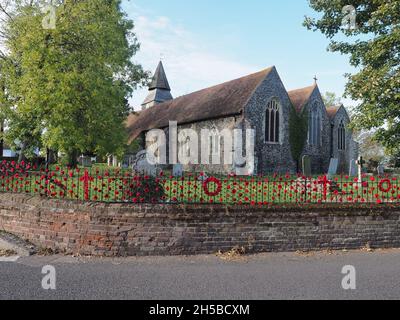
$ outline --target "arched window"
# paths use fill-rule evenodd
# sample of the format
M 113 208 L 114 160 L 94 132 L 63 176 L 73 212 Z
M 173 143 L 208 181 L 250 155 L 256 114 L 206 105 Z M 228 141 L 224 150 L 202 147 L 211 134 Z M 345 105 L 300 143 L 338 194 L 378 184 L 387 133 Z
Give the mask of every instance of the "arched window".
M 346 131 L 345 126 L 343 120 L 342 120 L 339 125 L 338 130 L 338 149 L 341 150 L 346 150 Z
M 210 148 L 209 147 L 210 152 L 210 156 L 219 154 L 220 150 L 220 137 L 219 132 L 216 128 L 212 128 L 214 129 L 211 129 L 211 133 L 209 138 Z
M 190 137 L 186 137 L 186 139 L 184 143 L 184 151 L 187 157 L 190 157 L 191 153 L 190 155 L 191 152 L 190 147 Z
M 268 104 L 266 112 L 265 125 L 265 141 L 268 143 L 279 143 L 280 141 L 280 107 L 277 101 L 273 100 L 268 103 Z
M 322 117 L 320 111 L 318 107 L 318 104 L 314 104 L 309 114 L 309 122 L 308 139 L 309 145 L 318 146 L 322 145 L 321 144 L 321 135 L 322 123 L 321 125 Z
M 191 142 L 190 137 L 186 136 L 184 132 L 180 132 L 179 134 L 178 141 L 178 150 L 179 154 L 184 155 L 182 156 L 190 157 L 191 150 L 190 149 L 191 144 L 189 143 Z

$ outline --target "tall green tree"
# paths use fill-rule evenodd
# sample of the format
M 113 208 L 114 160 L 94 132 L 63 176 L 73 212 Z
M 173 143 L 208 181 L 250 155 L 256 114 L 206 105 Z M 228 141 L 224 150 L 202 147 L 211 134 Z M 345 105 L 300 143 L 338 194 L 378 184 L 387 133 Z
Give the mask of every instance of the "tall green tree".
M 21 34 L 28 33 L 32 24 L 32 20 L 36 14 L 36 20 L 42 12 L 38 10 L 43 8 L 43 1 L 35 0 L 0 0 L 0 41 L 1 45 L 0 54 L 0 80 L 2 87 L 0 95 L 1 113 L 1 118 L 4 122 L 7 129 L 3 136 L 11 147 L 20 153 L 20 160 L 34 155 L 34 150 L 41 146 L 41 139 L 44 121 L 43 116 L 44 112 L 37 105 L 29 104 L 30 100 L 29 93 L 26 88 L 31 89 L 30 84 L 27 86 L 22 85 L 23 76 L 23 72 L 25 72 L 23 59 L 28 59 L 21 52 L 18 47 Z
M 309 0 L 310 6 L 321 15 L 317 18 L 306 17 L 304 24 L 310 29 L 315 31 L 319 30 L 331 40 L 329 50 L 350 55 L 350 64 L 360 70 L 356 73 L 347 75 L 348 81 L 345 94 L 358 102 L 353 115 L 353 121 L 355 129 L 376 130 L 376 138 L 390 151 L 394 151 L 400 144 L 400 8 L 400 0 L 355 0 L 351 1 L 345 0 Z M 352 4 L 353 8 L 348 5 Z
M 121 0 L 58 0 L 55 12 L 55 28 L 44 28 L 43 22 L 49 12 L 44 10 L 43 1 L 35 1 L 19 6 L 7 22 L 3 29 L 7 36 L 5 42 L 8 53 L 8 63 L 7 72 L 10 76 L 8 83 L 8 89 L 16 102 L 11 110 L 8 132 L 12 139 L 19 140 L 22 146 L 32 146 L 38 141 L 47 148 L 64 152 L 69 156 L 71 164 L 75 164 L 75 160 L 80 153 L 94 153 L 99 155 L 123 153 L 126 142 L 126 130 L 124 122 L 129 111 L 128 100 L 137 85 L 145 84 L 148 76 L 141 66 L 133 63 L 132 58 L 140 47 L 133 31 L 134 25 L 121 10 Z M 27 137 L 22 127 L 27 123 L 31 138 Z

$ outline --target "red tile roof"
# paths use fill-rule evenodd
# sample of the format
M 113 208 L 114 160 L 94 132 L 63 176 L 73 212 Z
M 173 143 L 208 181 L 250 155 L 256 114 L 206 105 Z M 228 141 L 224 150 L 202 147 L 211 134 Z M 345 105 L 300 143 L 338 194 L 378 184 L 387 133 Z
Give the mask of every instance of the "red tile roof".
M 168 127 L 170 121 L 176 121 L 180 124 L 184 124 L 240 114 L 257 88 L 266 77 L 273 69 L 273 67 L 261 71 L 235 80 L 224 83 L 167 101 L 135 114 L 131 114 L 127 121 L 129 140 L 131 142 L 137 138 L 141 133 L 152 129 Z
M 327 107 L 326 109 L 328 116 L 331 120 L 334 119 L 335 116 L 342 106 L 329 106 L 331 107 Z
M 306 104 L 309 100 L 313 92 L 317 86 L 315 83 L 314 85 L 307 87 L 299 89 L 288 91 L 288 94 L 291 101 L 293 105 L 297 112 L 301 112 Z

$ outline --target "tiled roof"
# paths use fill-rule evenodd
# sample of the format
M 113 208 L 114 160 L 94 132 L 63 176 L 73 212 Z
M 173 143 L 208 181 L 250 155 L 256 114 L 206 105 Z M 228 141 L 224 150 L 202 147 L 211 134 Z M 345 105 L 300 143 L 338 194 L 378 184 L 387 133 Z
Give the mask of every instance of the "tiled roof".
M 309 100 L 313 92 L 317 86 L 315 83 L 314 85 L 307 87 L 299 89 L 288 91 L 288 94 L 291 101 L 293 105 L 297 112 L 301 112 Z
M 176 121 L 180 124 L 190 123 L 228 116 L 240 114 L 253 94 L 256 89 L 266 77 L 273 69 L 273 66 L 257 73 L 224 83 L 167 101 L 135 114 L 130 115 L 127 122 L 130 143 L 143 132 L 157 128 L 164 128 L 168 126 L 170 121 Z
M 336 115 L 342 106 L 341 105 L 339 106 L 331 106 L 326 108 L 326 109 L 328 116 L 331 120 L 335 118 Z

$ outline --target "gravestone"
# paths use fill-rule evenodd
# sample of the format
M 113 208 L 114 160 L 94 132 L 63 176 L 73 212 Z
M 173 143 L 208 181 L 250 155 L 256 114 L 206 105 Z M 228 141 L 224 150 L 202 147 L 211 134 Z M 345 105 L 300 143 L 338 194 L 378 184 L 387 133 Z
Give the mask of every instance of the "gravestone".
M 182 177 L 183 173 L 183 168 L 182 164 L 174 164 L 173 167 L 173 176 L 176 177 Z
M 79 159 L 78 163 L 79 162 L 83 167 L 90 167 L 92 166 L 92 162 L 91 157 L 84 155 L 82 155 Z
M 363 157 L 360 156 L 357 161 L 358 171 L 358 180 L 359 184 L 362 184 L 363 172 L 363 167 L 365 163 L 366 165 L 366 163 L 363 158 Z
M 385 172 L 384 171 L 384 166 L 380 164 L 377 168 L 377 171 L 379 176 L 383 176 Z
M 312 174 L 311 169 L 311 159 L 308 155 L 304 155 L 302 159 L 302 169 L 303 175 L 307 177 L 311 177 Z
M 337 158 L 331 158 L 328 171 L 328 179 L 332 179 L 334 175 L 338 174 L 337 173 L 339 162 Z
M 157 168 L 156 166 L 149 163 L 147 159 L 147 153 L 144 149 L 143 151 L 138 152 L 132 166 L 133 171 L 138 174 L 153 176 L 153 177 L 157 175 Z
M 349 176 L 353 177 L 357 176 L 358 173 L 356 160 L 352 159 L 350 162 Z

